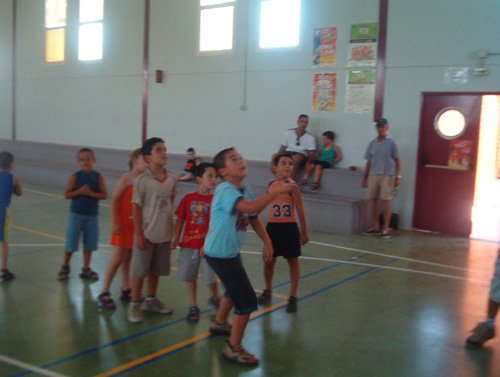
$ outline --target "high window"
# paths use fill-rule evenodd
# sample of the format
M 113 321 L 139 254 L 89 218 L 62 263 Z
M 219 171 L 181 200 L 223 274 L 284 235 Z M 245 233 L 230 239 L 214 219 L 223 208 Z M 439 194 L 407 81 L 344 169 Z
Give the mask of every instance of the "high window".
M 300 40 L 301 0 L 261 0 L 260 9 L 260 25 L 259 48 L 289 48 L 299 46 Z
M 103 58 L 103 28 L 104 6 L 104 0 L 80 0 L 79 17 L 79 24 L 78 58 L 80 61 L 99 60 Z
M 203 53 L 208 52 L 224 52 L 231 51 L 233 47 L 234 12 L 236 0 L 200 0 L 200 27 L 199 52 Z
M 45 61 L 49 63 L 58 62 L 63 62 L 65 59 L 65 43 L 66 21 L 66 9 L 67 5 L 66 0 L 45 0 Z

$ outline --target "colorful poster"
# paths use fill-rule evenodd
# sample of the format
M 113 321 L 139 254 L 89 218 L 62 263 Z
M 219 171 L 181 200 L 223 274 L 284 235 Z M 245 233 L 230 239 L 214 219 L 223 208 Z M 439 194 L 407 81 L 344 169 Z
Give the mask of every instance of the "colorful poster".
M 450 140 L 450 152 L 448 162 L 448 167 L 452 169 L 461 170 L 469 170 L 471 162 L 471 157 L 473 142 L 470 140 Z
M 345 111 L 353 113 L 367 113 L 372 111 L 374 106 L 376 73 L 375 69 L 362 69 L 358 70 L 349 70 L 347 76 Z
M 327 28 L 318 28 L 314 30 L 313 49 L 313 66 L 318 67 L 333 67 L 336 62 L 336 53 L 337 49 L 336 45 L 337 39 L 337 27 L 329 27 Z
M 363 24 L 355 24 L 351 25 L 350 42 L 348 56 L 348 66 L 374 66 L 376 62 L 377 50 L 377 45 L 378 23 L 365 23 Z
M 336 100 L 336 73 L 318 73 L 313 75 L 312 109 L 313 112 L 333 112 L 335 108 Z

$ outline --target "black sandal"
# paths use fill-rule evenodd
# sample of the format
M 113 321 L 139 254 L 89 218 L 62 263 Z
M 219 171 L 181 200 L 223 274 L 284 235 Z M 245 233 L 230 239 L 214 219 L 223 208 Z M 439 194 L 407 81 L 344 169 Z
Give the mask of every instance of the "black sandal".
M 1 269 L 2 274 L 0 275 L 0 279 L 4 281 L 6 281 L 13 280 L 15 277 L 14 273 L 11 272 L 7 269 Z
M 99 277 L 97 273 L 89 268 L 82 268 L 82 272 L 80 274 L 80 278 L 83 279 L 95 281 L 99 280 Z
M 130 288 L 125 290 L 122 289 L 121 292 L 120 300 L 128 302 L 132 301 L 131 300 L 131 290 Z
M 200 314 L 200 310 L 199 308 L 195 306 L 191 306 L 189 309 L 188 314 L 186 319 L 191 322 L 197 322 L 199 319 Z
M 68 265 L 62 265 L 61 269 L 58 274 L 58 280 L 61 281 L 68 280 L 70 272 L 70 266 Z
M 99 306 L 103 309 L 116 309 L 116 305 L 109 292 L 101 292 L 103 293 L 99 294 L 97 298 L 99 302 Z

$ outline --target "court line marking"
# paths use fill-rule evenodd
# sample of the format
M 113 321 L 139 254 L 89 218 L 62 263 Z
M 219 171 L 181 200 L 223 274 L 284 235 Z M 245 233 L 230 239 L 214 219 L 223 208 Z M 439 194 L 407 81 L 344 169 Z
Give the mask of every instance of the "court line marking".
M 328 262 L 335 263 L 365 267 L 376 267 L 376 268 L 393 270 L 397 271 L 421 274 L 439 277 L 461 280 L 474 282 L 479 283 L 484 283 L 484 281 L 476 279 L 471 278 L 445 274 L 431 272 L 419 270 L 404 268 L 388 266 L 378 264 L 374 264 L 341 260 L 337 259 L 322 258 L 318 257 L 313 257 L 301 256 L 300 259 Z M 250 251 L 242 251 L 242 253 L 249 254 L 255 254 L 259 255 L 262 253 Z M 401 258 L 394 257 L 399 261 Z
M 178 318 L 179 319 L 156 326 L 117 340 L 85 350 L 73 355 L 41 365 L 42 368 L 48 368 L 65 363 L 101 350 L 106 348 L 111 347 L 148 334 L 185 322 L 185 317 Z M 302 279 L 342 266 L 339 262 L 329 266 L 328 266 L 302 276 L 301 279 Z M 28 372 L 20 373 L 10 377 L 20 377 L 30 373 Z M 213 309 L 206 309 L 201 311 L 202 314 L 207 313 Z
M 388 254 L 359 249 L 337 245 L 325 243 L 314 241 L 309 241 L 309 243 L 316 245 L 329 247 L 333 248 L 337 248 L 350 251 L 361 253 L 368 253 L 368 254 L 380 256 L 388 258 L 397 258 L 401 260 L 406 261 L 424 264 L 452 269 L 460 270 L 462 271 L 477 272 L 479 273 L 484 271 L 467 269 L 465 268 L 448 265 L 411 258 Z
M 64 375 L 44 369 L 38 367 L 18 360 L 0 354 L 0 361 L 2 361 L 6 363 L 14 366 L 32 371 L 45 376 L 54 377 L 65 377 Z
M 440 267 L 459 270 L 464 271 L 478 273 L 483 273 L 486 271 L 468 269 L 460 267 L 426 261 L 419 259 L 409 258 L 396 255 L 389 254 L 365 250 L 359 249 L 338 245 L 326 243 L 315 241 L 309 241 L 309 243 L 315 245 L 341 249 L 355 252 L 360 253 L 367 253 L 373 255 L 389 258 L 397 258 L 401 260 L 411 262 L 425 264 Z M 24 191 L 46 196 L 59 198 L 64 200 L 64 196 L 52 194 L 41 191 L 29 189 L 25 189 Z M 110 207 L 110 206 L 103 202 L 102 205 Z M 249 233 L 255 233 L 254 231 L 248 230 Z
M 23 189 L 24 192 L 28 192 L 44 196 L 61 199 L 66 200 L 66 199 L 63 195 L 53 194 L 37 190 L 29 189 Z M 105 207 L 111 207 L 110 204 L 100 201 L 99 205 L 101 205 Z
M 9 225 L 15 229 L 34 234 L 42 236 L 47 238 L 56 240 L 61 241 L 65 241 L 65 239 L 59 236 L 58 236 L 44 232 L 37 231 L 29 228 L 13 224 Z

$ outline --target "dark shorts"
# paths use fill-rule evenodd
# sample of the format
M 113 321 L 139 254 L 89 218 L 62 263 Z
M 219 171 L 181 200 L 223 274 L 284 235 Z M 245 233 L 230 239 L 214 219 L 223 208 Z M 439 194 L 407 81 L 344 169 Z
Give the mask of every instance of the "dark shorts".
M 312 164 L 319 165 L 324 169 L 330 168 L 333 166 L 328 162 L 326 161 L 314 160 L 310 163 Z
M 271 239 L 273 247 L 273 257 L 283 256 L 285 258 L 293 258 L 301 256 L 301 246 L 299 229 L 296 223 L 275 223 L 271 222 L 266 225 L 267 233 Z
M 224 295 L 226 298 L 230 299 L 234 306 L 234 314 L 248 314 L 258 309 L 256 295 L 245 270 L 242 263 L 240 255 L 234 258 L 227 259 L 210 257 L 206 255 L 204 255 L 209 265 L 219 278 L 225 287 L 226 291 Z

